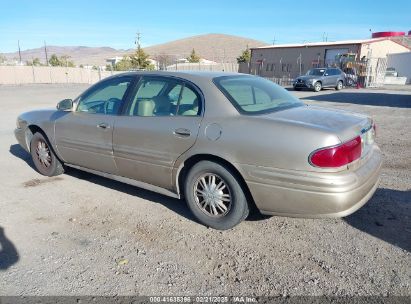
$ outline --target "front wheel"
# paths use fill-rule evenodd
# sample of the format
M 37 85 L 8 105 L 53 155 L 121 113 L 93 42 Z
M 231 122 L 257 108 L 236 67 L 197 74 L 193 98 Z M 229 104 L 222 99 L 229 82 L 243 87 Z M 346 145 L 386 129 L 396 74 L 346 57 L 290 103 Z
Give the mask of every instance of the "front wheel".
M 249 208 L 246 197 L 239 181 L 234 172 L 228 168 L 215 162 L 207 161 L 201 161 L 192 167 L 187 176 L 185 182 L 185 198 L 190 209 L 196 218 L 204 225 L 220 230 L 226 230 L 233 227 L 245 219 L 249 213 Z
M 35 166 L 39 173 L 46 176 L 55 176 L 64 173 L 64 169 L 62 163 L 58 159 L 51 148 L 48 141 L 42 134 L 37 132 L 33 136 L 30 145 L 30 150 L 33 162 Z
M 322 84 L 320 82 L 316 82 L 314 85 L 314 91 L 317 92 L 321 91 L 322 87 Z
M 343 82 L 342 81 L 338 81 L 336 88 L 336 90 L 341 90 L 343 87 Z

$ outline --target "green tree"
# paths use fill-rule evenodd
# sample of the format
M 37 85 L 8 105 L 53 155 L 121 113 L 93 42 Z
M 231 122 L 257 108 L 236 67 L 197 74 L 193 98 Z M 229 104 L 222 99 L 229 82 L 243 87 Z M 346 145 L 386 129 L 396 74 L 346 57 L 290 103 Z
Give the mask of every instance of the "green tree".
M 35 59 L 34 57 L 32 64 L 35 66 L 40 66 L 41 65 L 40 60 L 40 59 L 36 57 Z
M 7 60 L 7 59 L 4 55 L 0 54 L 0 64 L 2 64 L 6 62 Z
M 72 67 L 75 67 L 75 65 L 73 61 L 69 60 L 70 56 L 64 55 L 60 57 L 59 57 L 55 54 L 54 54 L 50 57 L 49 62 L 49 64 L 52 66 Z M 34 65 L 34 60 L 33 63 Z
M 35 58 L 31 61 L 26 61 L 26 65 L 29 66 L 41 66 L 41 64 L 39 58 Z
M 251 57 L 251 53 L 248 47 L 247 45 L 247 47 L 242 53 L 238 58 L 237 56 L 237 62 L 240 63 L 246 63 L 250 62 Z
M 52 66 L 62 66 L 62 64 L 59 58 L 56 54 L 52 54 L 49 60 L 49 64 Z
M 71 67 L 75 67 L 75 66 L 73 61 L 69 60 L 70 56 L 64 55 L 60 57 L 61 66 Z
M 149 67 L 150 63 L 149 58 L 149 54 L 145 53 L 145 51 L 139 46 L 138 45 L 136 52 L 130 56 L 131 64 L 132 68 L 139 69 L 146 69 Z
M 123 59 L 116 63 L 114 67 L 114 70 L 119 71 L 127 71 L 133 68 L 132 65 L 131 58 L 128 56 L 124 56 Z
M 189 57 L 187 57 L 187 60 L 191 63 L 196 63 L 200 62 L 200 56 L 196 54 L 195 49 L 193 48 L 191 53 Z

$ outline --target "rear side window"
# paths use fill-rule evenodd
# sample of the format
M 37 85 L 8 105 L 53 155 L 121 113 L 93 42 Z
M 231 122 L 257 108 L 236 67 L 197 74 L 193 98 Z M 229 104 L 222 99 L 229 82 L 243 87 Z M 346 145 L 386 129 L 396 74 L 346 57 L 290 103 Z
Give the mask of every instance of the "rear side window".
M 327 72 L 329 76 L 333 76 L 340 75 L 340 70 L 336 69 L 331 69 L 327 70 Z
M 245 76 L 221 76 L 223 77 L 218 77 L 213 80 L 216 85 L 222 92 L 232 103 L 241 114 L 260 114 L 267 113 L 303 105 L 300 101 L 281 87 L 268 80 L 259 77 Z
M 186 83 L 178 79 L 156 76 L 148 76 L 146 77 L 142 77 L 138 85 L 131 102 L 126 111 L 126 115 L 133 116 L 195 116 L 199 115 L 199 94 Z

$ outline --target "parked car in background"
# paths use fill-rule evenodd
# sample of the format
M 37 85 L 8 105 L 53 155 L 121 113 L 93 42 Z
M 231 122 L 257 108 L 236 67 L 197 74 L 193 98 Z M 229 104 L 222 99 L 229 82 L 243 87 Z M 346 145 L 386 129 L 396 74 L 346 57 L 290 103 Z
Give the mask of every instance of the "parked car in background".
M 191 72 L 130 72 L 109 77 L 91 87 L 74 100 L 68 99 L 59 102 L 56 109 L 32 111 L 20 115 L 17 119 L 16 137 L 20 145 L 31 154 L 35 166 L 42 175 L 51 176 L 62 174 L 69 166 L 176 198 L 184 198 L 195 217 L 203 224 L 218 229 L 229 229 L 244 220 L 254 205 L 264 214 L 300 217 L 342 217 L 353 213 L 368 201 L 377 188 L 381 169 L 381 153 L 374 141 L 374 123 L 368 116 L 306 105 L 283 88 L 268 80 L 255 76 L 233 73 Z
M 335 88 L 336 90 L 340 90 L 344 87 L 345 81 L 345 75 L 340 69 L 336 68 L 315 68 L 309 70 L 305 75 L 297 77 L 294 82 L 293 86 L 295 90 L 310 89 L 316 92 L 320 91 L 323 88 Z

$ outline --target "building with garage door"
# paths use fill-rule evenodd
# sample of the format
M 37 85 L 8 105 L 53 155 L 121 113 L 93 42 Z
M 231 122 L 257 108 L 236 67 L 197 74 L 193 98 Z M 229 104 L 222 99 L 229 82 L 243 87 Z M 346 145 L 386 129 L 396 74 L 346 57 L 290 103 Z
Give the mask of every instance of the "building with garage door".
M 409 52 L 410 48 L 397 40 L 392 40 L 388 37 L 371 39 L 328 42 L 277 45 L 265 46 L 251 49 L 251 59 L 249 64 L 240 67 L 240 72 L 253 74 L 271 78 L 292 78 L 305 73 L 311 68 L 316 67 L 338 67 L 343 68 L 343 65 L 348 66 L 346 62 L 355 62 L 360 63 L 369 61 L 368 59 L 384 58 L 386 60 L 387 55 L 397 53 Z M 374 69 L 378 68 L 375 63 Z

